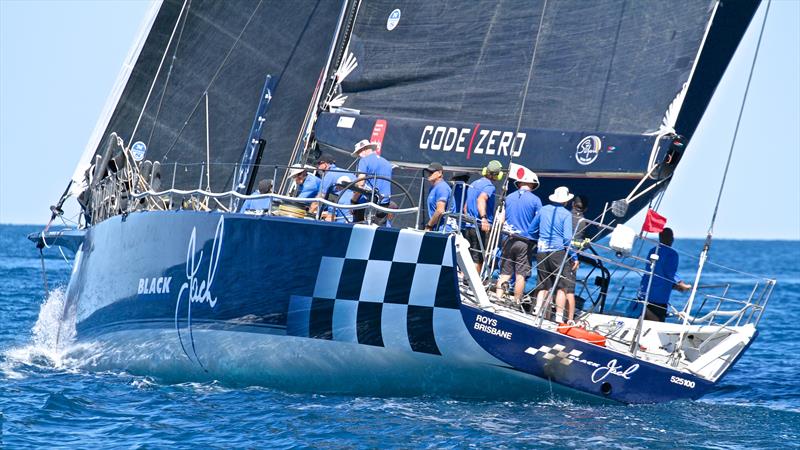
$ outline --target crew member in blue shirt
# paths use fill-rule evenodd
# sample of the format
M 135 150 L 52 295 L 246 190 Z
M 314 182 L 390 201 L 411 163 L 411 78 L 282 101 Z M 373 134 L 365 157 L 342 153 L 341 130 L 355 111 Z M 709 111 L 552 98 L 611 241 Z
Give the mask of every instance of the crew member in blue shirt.
M 458 226 L 452 227 L 453 218 L 445 218 L 445 213 L 453 213 L 455 210 L 455 205 L 452 196 L 452 190 L 449 185 L 444 179 L 444 170 L 442 165 L 437 162 L 432 162 L 423 172 L 427 175 L 427 179 L 431 184 L 431 188 L 427 198 L 428 213 L 429 219 L 425 227 L 426 230 L 453 232 Z
M 377 144 L 365 139 L 356 143 L 352 155 L 360 158 L 357 166 L 358 178 L 357 186 L 362 189 L 367 188 L 373 191 L 373 195 L 367 196 L 358 194 L 353 196 L 353 203 L 363 203 L 371 201 L 385 207 L 391 207 L 391 187 L 392 165 L 384 158 L 376 153 Z M 374 224 L 390 226 L 390 217 L 386 213 L 378 212 Z M 383 177 L 383 179 L 375 179 L 374 176 Z
M 308 168 L 304 166 L 293 166 L 290 170 L 290 176 L 294 181 L 297 188 L 297 198 L 315 198 L 318 194 L 320 188 L 321 180 L 314 175 L 308 173 Z
M 538 188 L 539 184 L 538 175 L 526 169 L 524 176 L 514 181 L 518 189 L 505 198 L 505 219 L 509 235 L 502 247 L 502 257 L 500 265 L 500 275 L 497 283 L 496 292 L 501 299 L 505 289 L 503 285 L 509 281 L 511 277 L 515 276 L 514 293 L 515 300 L 520 303 L 523 295 L 526 282 L 531 273 L 531 251 L 533 242 L 529 233 L 529 228 L 542 206 L 541 200 L 532 191 Z
M 564 207 L 574 196 L 567 187 L 562 186 L 555 189 L 554 193 L 548 197 L 551 203 L 543 207 L 530 225 L 529 232 L 530 236 L 537 241 L 537 261 L 538 283 L 537 303 L 534 314 L 542 313 L 542 307 L 548 293 L 554 285 L 558 277 L 559 281 L 555 287 L 556 291 L 556 322 L 564 323 L 564 309 L 566 301 L 566 277 L 562 274 L 559 278 L 559 272 L 562 262 L 566 257 L 572 238 L 572 214 Z M 567 317 L 568 323 L 574 319 L 574 302 L 569 305 Z M 564 269 L 577 269 L 577 258 L 575 254 L 568 263 L 572 265 Z
M 355 176 L 350 172 L 346 170 L 338 168 L 332 155 L 328 154 L 322 154 L 316 163 L 318 171 L 324 174 L 321 180 L 320 188 L 317 197 L 332 201 L 343 198 L 346 200 L 346 204 L 350 204 L 350 200 L 352 197 L 352 190 L 343 195 L 342 188 L 342 184 L 348 184 L 355 180 Z M 352 215 L 349 210 L 330 207 L 325 207 L 326 215 L 330 215 L 331 221 L 335 215 L 336 221 L 352 221 Z M 309 212 L 315 213 L 320 203 L 315 203 L 310 206 Z
M 464 213 L 477 221 L 478 229 L 473 223 L 465 222 L 464 227 L 464 236 L 469 243 L 473 261 L 479 273 L 481 272 L 484 258 L 481 249 L 486 243 L 487 236 L 494 218 L 495 194 L 496 189 L 492 181 L 502 179 L 502 164 L 496 160 L 492 160 L 483 170 L 483 176 L 469 185 L 464 206 Z
M 268 211 L 271 206 L 271 198 L 261 198 L 259 199 L 249 199 L 244 202 L 240 209 L 240 212 L 253 211 Z M 256 194 L 267 194 L 272 192 L 273 180 L 269 179 L 263 179 L 259 182 Z
M 648 261 L 653 253 L 658 255 L 654 270 L 654 277 L 650 285 L 649 263 L 645 267 L 647 273 L 643 274 L 637 298 L 643 301 L 646 297 L 648 301 L 645 320 L 664 322 L 666 318 L 670 295 L 673 289 L 683 292 L 690 290 L 693 286 L 681 280 L 677 273 L 679 255 L 671 246 L 674 241 L 673 229 L 665 228 L 659 234 L 659 245 L 649 250 Z M 650 287 L 648 296 L 648 283 Z

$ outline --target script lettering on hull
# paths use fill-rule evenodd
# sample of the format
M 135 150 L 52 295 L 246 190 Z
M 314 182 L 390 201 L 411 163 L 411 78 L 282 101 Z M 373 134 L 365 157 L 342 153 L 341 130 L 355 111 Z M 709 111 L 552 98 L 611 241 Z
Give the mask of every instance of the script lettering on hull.
M 211 290 L 218 267 L 222 246 L 224 227 L 224 217 L 219 218 L 213 241 L 205 280 L 199 280 L 198 273 L 203 263 L 204 251 L 200 251 L 199 256 L 195 257 L 196 253 L 196 227 L 193 228 L 188 244 L 185 270 L 187 280 L 182 284 L 177 297 L 175 311 L 175 326 L 183 352 L 190 358 L 182 340 L 179 323 L 179 311 L 184 297 L 187 302 L 187 326 L 190 337 L 192 351 L 197 362 L 202 366 L 196 353 L 192 329 L 192 303 L 207 304 L 210 308 L 214 308 L 218 299 L 212 295 Z

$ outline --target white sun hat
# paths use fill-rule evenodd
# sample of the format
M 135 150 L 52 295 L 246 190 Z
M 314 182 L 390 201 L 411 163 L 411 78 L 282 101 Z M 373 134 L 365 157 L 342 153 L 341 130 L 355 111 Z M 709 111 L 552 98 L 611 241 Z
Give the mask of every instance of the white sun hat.
M 364 139 L 356 143 L 354 147 L 354 151 L 352 152 L 352 156 L 357 156 L 362 150 L 370 149 L 377 150 L 378 145 L 369 141 L 368 139 Z
M 289 167 L 289 171 L 288 176 L 289 178 L 293 178 L 303 172 L 308 170 L 309 169 L 305 166 L 301 165 L 294 165 Z
M 569 189 L 565 186 L 561 186 L 556 188 L 553 194 L 548 197 L 550 201 L 557 203 L 565 203 L 571 200 L 574 196 L 573 194 L 569 193 Z

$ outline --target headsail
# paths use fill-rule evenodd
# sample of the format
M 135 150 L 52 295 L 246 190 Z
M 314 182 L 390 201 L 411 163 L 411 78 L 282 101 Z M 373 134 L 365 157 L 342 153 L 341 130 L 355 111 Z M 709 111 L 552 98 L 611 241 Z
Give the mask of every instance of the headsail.
M 404 166 L 421 167 L 434 160 L 452 168 L 480 168 L 492 159 L 521 163 L 543 175 L 543 188 L 550 189 L 548 179 L 618 180 L 581 188 L 604 191 L 594 205 L 626 196 L 669 152 L 675 135 L 690 137 L 756 9 L 758 1 L 730 2 L 683 0 L 674 2 L 605 0 L 592 2 L 548 0 L 508 2 L 414 1 L 401 4 L 387 0 L 363 0 L 346 51 L 354 53 L 359 65 L 341 85 L 344 106 L 320 115 L 315 136 L 321 144 L 346 150 L 381 125 L 383 156 Z

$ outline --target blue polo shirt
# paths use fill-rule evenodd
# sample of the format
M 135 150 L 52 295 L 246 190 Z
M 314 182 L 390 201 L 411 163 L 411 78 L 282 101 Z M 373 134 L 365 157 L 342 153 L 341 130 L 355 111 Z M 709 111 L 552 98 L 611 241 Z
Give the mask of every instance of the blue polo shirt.
M 240 212 L 244 212 L 248 210 L 266 210 L 270 209 L 271 205 L 271 198 L 264 198 L 260 199 L 247 199 L 240 208 Z M 260 194 L 260 191 L 256 191 L 256 194 Z
M 678 253 L 672 248 L 663 244 L 659 244 L 658 246 L 651 249 L 648 254 L 648 261 L 650 256 L 658 251 L 659 258 L 655 265 L 654 278 L 651 286 L 648 302 L 662 306 L 667 306 L 674 285 L 678 284 L 681 280 L 677 273 L 679 258 Z M 645 268 L 648 273 L 643 274 L 638 295 L 638 299 L 644 299 L 646 295 L 650 277 L 649 273 L 650 267 L 646 263 Z
M 530 226 L 535 217 L 542 207 L 542 203 L 538 196 L 534 194 L 528 189 L 520 189 L 508 195 L 505 200 L 505 205 L 506 223 L 513 227 L 522 237 L 531 238 L 529 231 Z
M 373 181 L 370 177 L 370 175 L 382 176 L 391 179 L 392 173 L 392 166 L 387 160 L 375 153 L 359 159 L 357 171 L 366 175 L 366 184 L 372 188 L 377 188 L 378 192 L 384 197 L 380 204 L 388 204 L 391 196 L 391 184 L 389 181 L 380 179 L 374 181 L 376 186 L 373 186 Z
M 437 203 L 441 201 L 446 202 L 445 212 L 450 213 L 455 212 L 455 205 L 453 200 L 451 197 L 452 190 L 448 183 L 443 180 L 439 180 L 430 190 L 427 198 L 428 216 L 432 218 L 437 208 Z M 433 229 L 433 230 L 438 231 L 446 224 L 446 219 L 443 215 Z M 444 231 L 454 231 L 448 228 Z
M 337 180 L 343 176 L 347 176 L 351 181 L 355 180 L 354 174 L 346 170 L 340 169 L 334 164 L 331 164 L 328 170 L 327 170 L 322 178 L 319 190 L 319 195 L 326 199 L 329 194 L 338 194 L 339 189 L 336 186 Z
M 321 180 L 314 175 L 308 174 L 302 184 L 298 186 L 298 198 L 315 198 L 320 190 Z
M 490 225 L 494 220 L 495 191 L 496 189 L 492 181 L 485 177 L 482 177 L 469 185 L 466 195 L 466 206 L 468 215 L 478 220 L 480 216 L 477 206 L 477 199 L 481 193 L 485 193 L 489 196 L 486 205 L 486 215 Z M 465 222 L 464 226 L 467 228 L 474 228 L 473 224 Z
M 355 175 L 348 171 L 340 169 L 333 163 L 326 172 L 322 179 L 319 192 L 322 197 L 327 199 L 329 194 L 339 195 L 337 203 L 342 204 L 350 205 L 353 191 L 349 190 L 341 192 L 341 188 L 336 186 L 338 179 L 344 176 L 351 181 L 355 181 Z M 352 221 L 352 215 L 351 210 L 341 209 L 337 209 L 328 206 L 327 211 L 333 213 L 335 209 L 335 220 L 338 222 Z
M 551 252 L 569 249 L 572 237 L 572 214 L 565 208 L 559 204 L 550 204 L 543 207 L 536 216 L 531 223 L 528 233 L 531 238 L 538 240 L 537 248 L 539 252 Z

